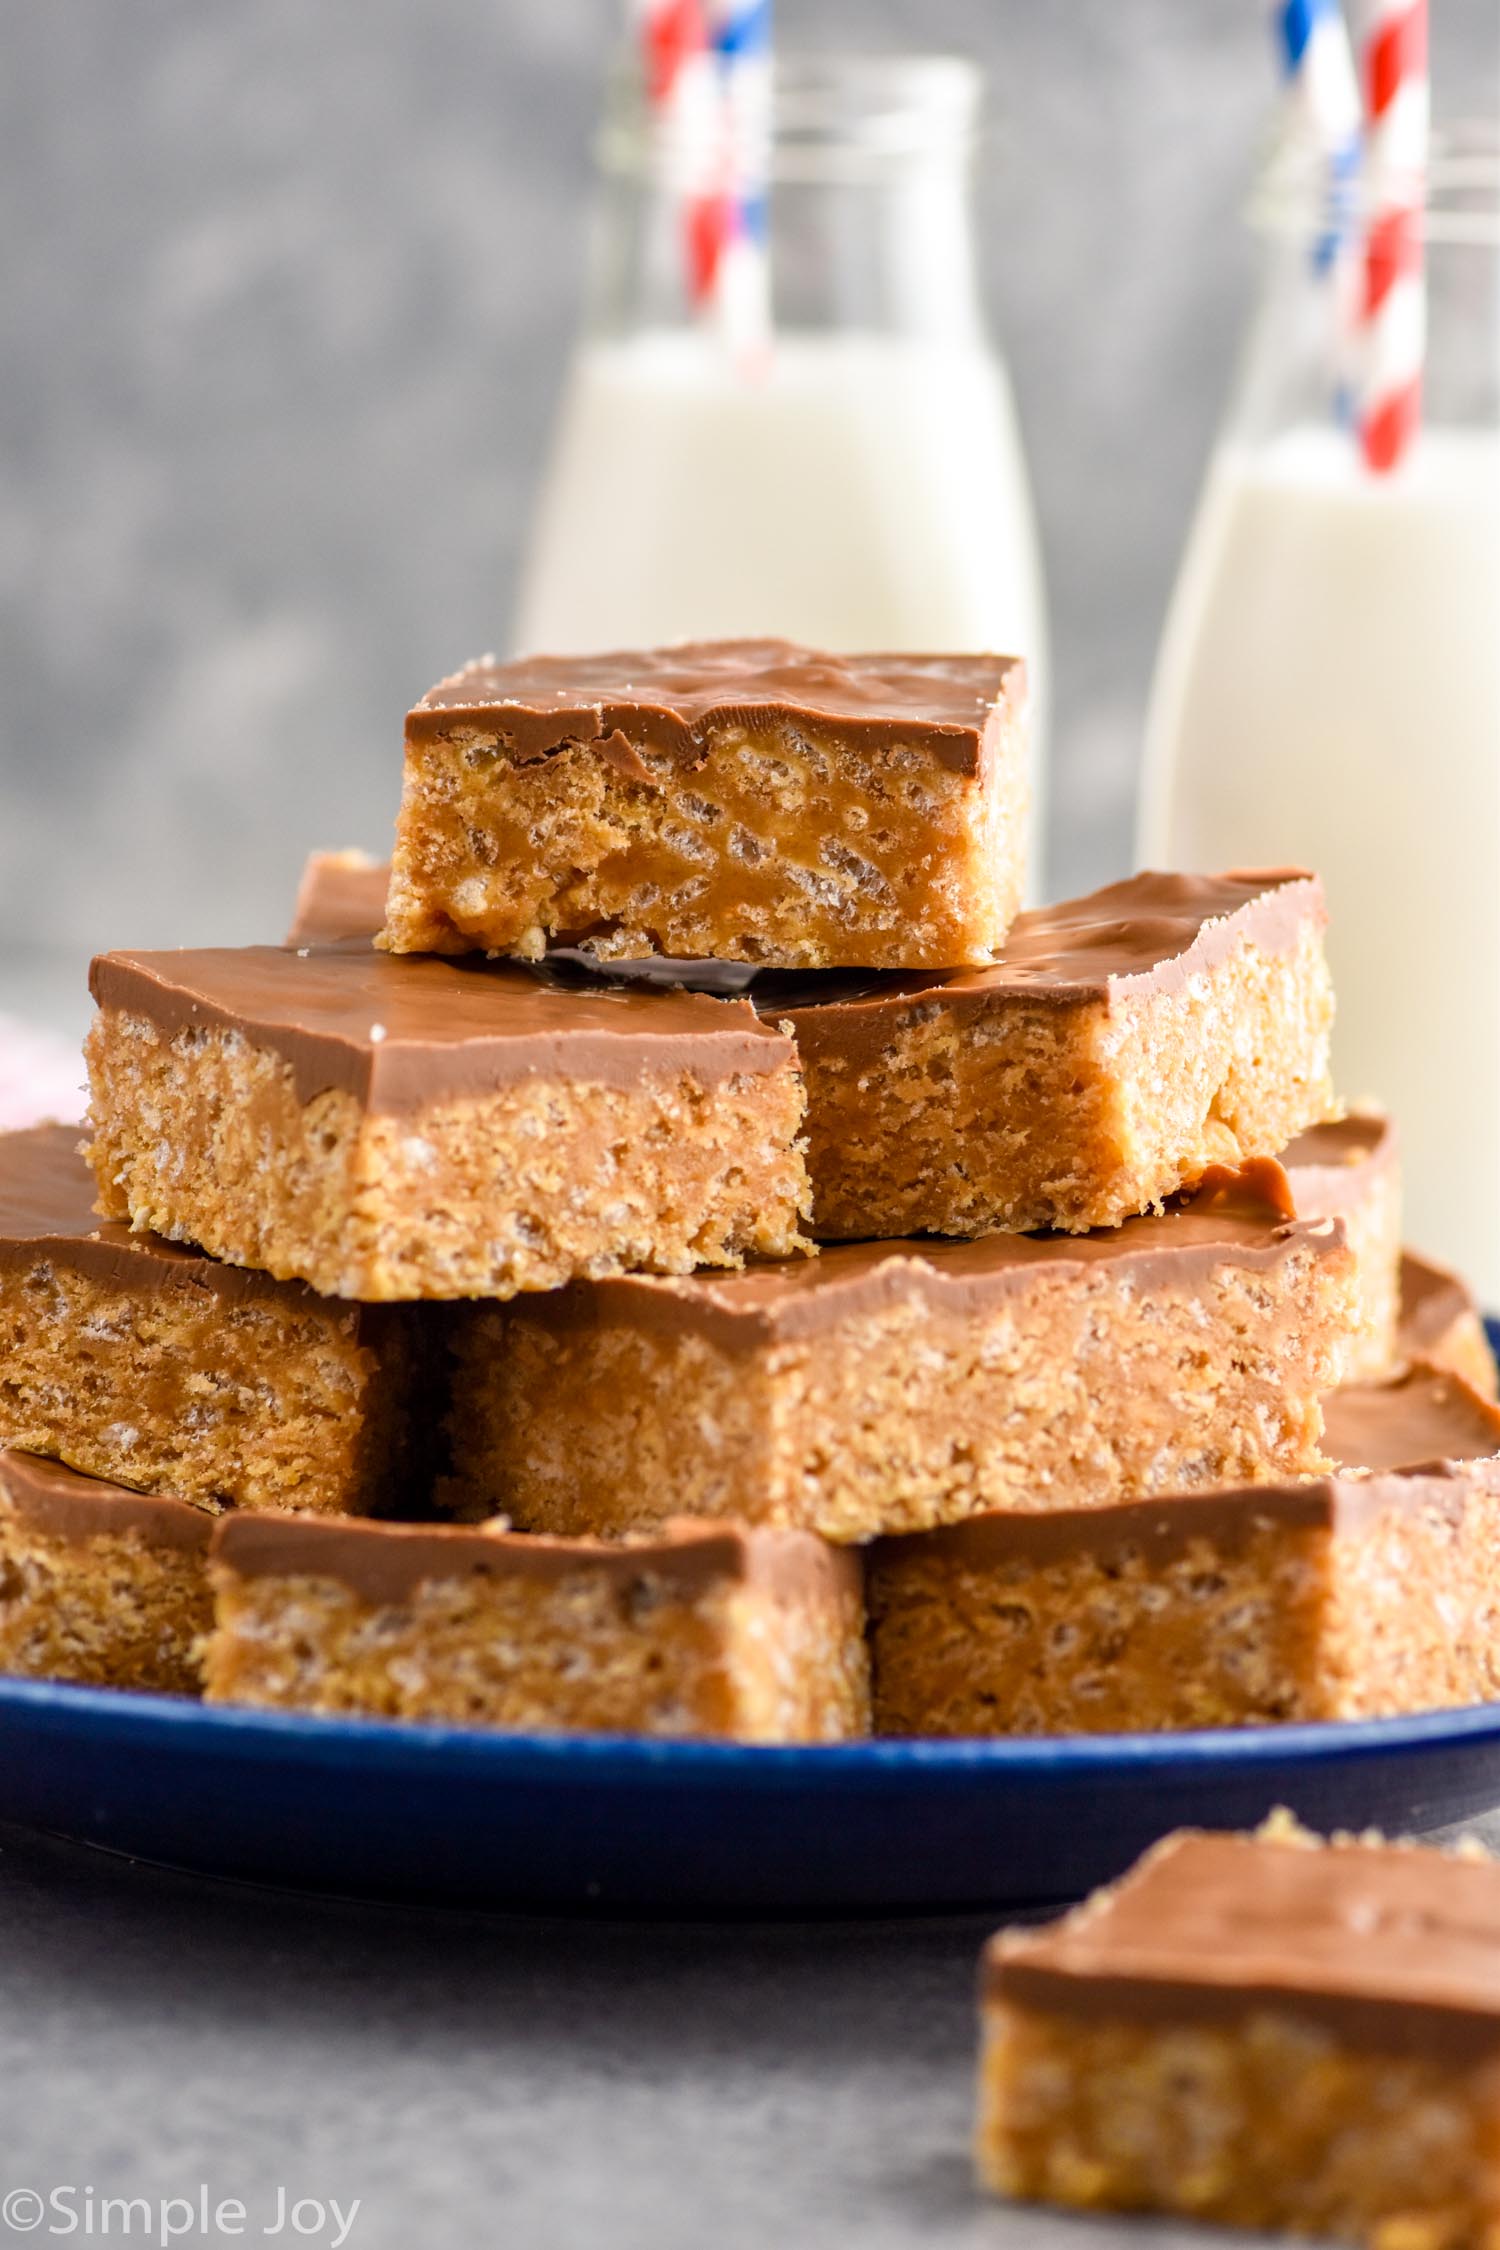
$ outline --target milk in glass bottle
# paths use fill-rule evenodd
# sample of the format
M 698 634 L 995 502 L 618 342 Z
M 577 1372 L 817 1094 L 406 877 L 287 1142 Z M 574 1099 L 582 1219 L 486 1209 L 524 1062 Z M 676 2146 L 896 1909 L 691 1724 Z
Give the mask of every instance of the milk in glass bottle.
M 1008 376 L 983 321 L 975 278 L 968 189 L 981 81 L 961 60 L 777 58 L 767 147 L 766 334 L 756 342 L 694 304 L 681 253 L 680 208 L 692 159 L 627 71 L 616 80 L 599 147 L 601 174 L 586 328 L 571 367 L 535 522 L 512 637 L 516 649 L 568 651 L 769 633 L 843 651 L 989 649 L 1029 658 L 1035 731 L 1044 690 L 1043 601 L 1031 505 Z
M 1274 176 L 1257 200 L 1265 277 L 1242 371 L 1190 537 L 1164 637 L 1150 709 L 1141 858 L 1192 869 L 1294 862 L 1320 870 L 1327 884 L 1336 993 L 1335 1071 L 1346 1098 L 1373 1097 L 1397 1117 L 1404 1153 L 1408 1233 L 1418 1246 L 1464 1268 L 1490 1308 L 1500 1308 L 1500 144 L 1488 127 L 1456 132 L 1435 145 L 1422 235 L 1428 325 L 1421 429 L 1396 469 L 1372 474 L 1338 406 L 1338 291 L 1309 285 L 1319 213 L 1295 176 Z

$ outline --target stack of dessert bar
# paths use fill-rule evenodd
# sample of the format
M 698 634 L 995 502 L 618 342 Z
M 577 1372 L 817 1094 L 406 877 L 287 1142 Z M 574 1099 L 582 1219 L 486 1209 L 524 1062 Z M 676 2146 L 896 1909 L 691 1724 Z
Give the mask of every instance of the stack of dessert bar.
M 104 956 L 94 965 L 88 1142 L 58 1127 L 0 1139 L 0 1665 L 245 1702 L 508 1725 L 828 1740 L 880 1730 L 958 1733 L 1172 1726 L 1416 1707 L 1500 1693 L 1485 1623 L 1500 1547 L 1500 1419 L 1484 1332 L 1460 1283 L 1401 1254 L 1396 1142 L 1383 1118 L 1340 1113 L 1328 1072 L 1331 996 L 1318 881 L 1300 870 L 1140 876 L 1078 901 L 1023 914 L 1023 668 L 999 657 L 828 656 L 769 641 L 469 667 L 426 696 L 409 717 L 403 798 L 390 869 L 336 853 L 312 862 L 286 945 Z

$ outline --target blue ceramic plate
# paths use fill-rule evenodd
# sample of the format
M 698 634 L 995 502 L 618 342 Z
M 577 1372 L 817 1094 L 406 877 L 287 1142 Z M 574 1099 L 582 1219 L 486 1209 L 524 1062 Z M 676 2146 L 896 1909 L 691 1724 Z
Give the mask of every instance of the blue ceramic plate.
M 1422 1831 L 1471 1818 L 1500 1804 L 1500 1704 L 1375 1721 L 1159 1734 L 970 1742 L 898 1741 L 787 1749 L 602 1737 L 525 1736 L 209 1708 L 182 1700 L 0 1678 L 0 1819 L 197 1872 L 340 1892 L 472 1905 L 667 1912 L 853 1912 L 1018 1907 L 1069 1899 L 1122 1870 L 1150 1841 L 1179 1824 L 1244 1827 L 1284 1804 L 1313 1827 Z
M 1500 1803 L 1500 1706 L 1367 1722 L 1177 1734 L 964 1743 L 904 1742 L 784 1749 L 607 1738 L 525 1736 L 206 1708 L 173 1699 L 20 1681 L 0 1681 L 0 1818 L 192 1870 L 290 1885 L 468 1904 L 668 1911 L 856 1911 L 1016 1906 L 1070 1897 L 1119 1870 L 1155 1836 L 1180 1823 L 1244 1826 L 1284 1803 L 1314 1825 L 1426 1830 Z

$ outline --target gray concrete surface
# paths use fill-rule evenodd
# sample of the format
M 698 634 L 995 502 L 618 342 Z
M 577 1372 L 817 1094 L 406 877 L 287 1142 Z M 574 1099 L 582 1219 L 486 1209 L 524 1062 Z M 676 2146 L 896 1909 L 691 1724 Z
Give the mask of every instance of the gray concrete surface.
M 312 1899 L 198 1881 L 0 1828 L 0 2244 L 24 2235 L 5 2223 L 5 2195 L 75 2193 L 29 2234 L 37 2244 L 60 2238 L 66 2213 L 107 2196 L 197 2200 L 242 2202 L 245 2240 L 267 2240 L 279 2201 L 319 2200 L 328 2215 L 309 2241 L 335 2241 L 330 2205 L 359 2201 L 348 2250 L 1020 2250 L 1207 2250 L 1251 2239 L 1154 2222 L 1095 2221 L 993 2204 L 975 2194 L 968 2170 L 976 1951 L 993 1923 L 978 1919 L 668 1926 L 491 1917 Z M 175 2214 L 180 2240 L 196 2246 L 233 2238 Z
M 193 1881 L 13 1832 L 0 1832 L 0 2194 L 73 2192 L 29 2236 L 46 2243 L 86 2198 L 145 2197 L 153 2219 L 169 2199 L 242 2202 L 246 2240 L 265 2240 L 285 2201 L 321 2201 L 328 2216 L 304 2239 L 330 2245 L 338 2232 L 329 2207 L 359 2203 L 347 2250 L 979 2250 L 1207 2250 L 1247 2239 L 1157 2223 L 1094 2221 L 996 2205 L 976 2195 L 969 2176 L 974 1964 L 986 1921 L 656 1927 L 445 1915 L 304 1899 Z M 231 2240 L 172 2211 L 189 2245 Z M 0 2243 L 24 2238 L 0 2216 Z

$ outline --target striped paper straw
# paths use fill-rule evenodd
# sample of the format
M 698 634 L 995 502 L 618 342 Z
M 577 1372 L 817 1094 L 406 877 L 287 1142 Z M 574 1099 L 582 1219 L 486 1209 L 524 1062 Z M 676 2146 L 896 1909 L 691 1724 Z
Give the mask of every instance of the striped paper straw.
M 1270 0 L 1271 22 L 1287 96 L 1292 128 L 1318 159 L 1319 184 L 1327 219 L 1314 240 L 1314 271 L 1328 274 L 1338 263 L 1352 233 L 1354 194 L 1361 156 L 1361 107 L 1352 49 L 1337 0 Z
M 703 0 L 646 0 L 639 12 L 639 37 L 648 99 L 653 107 L 660 110 L 680 96 L 688 66 L 705 51 L 707 42 Z
M 1385 474 L 1399 465 L 1409 450 L 1419 423 L 1426 320 L 1422 259 L 1422 223 L 1429 131 L 1426 0 L 1356 0 L 1366 141 L 1365 193 L 1366 201 L 1360 317 L 1362 348 L 1359 429 L 1363 457 L 1371 471 Z
M 689 164 L 681 219 L 685 278 L 690 301 L 699 312 L 715 310 L 729 338 L 742 348 L 762 342 L 769 328 L 769 291 L 766 261 L 770 106 L 771 0 L 639 0 L 637 16 L 648 99 L 657 117 L 669 125 Z
M 705 179 L 720 137 L 714 113 L 717 97 L 705 0 L 637 0 L 634 8 L 645 90 L 653 122 L 664 130 L 674 163 L 686 166 L 690 185 L 684 200 L 682 227 L 686 285 L 693 305 L 701 308 L 711 296 L 718 255 L 713 201 Z

